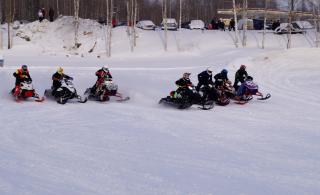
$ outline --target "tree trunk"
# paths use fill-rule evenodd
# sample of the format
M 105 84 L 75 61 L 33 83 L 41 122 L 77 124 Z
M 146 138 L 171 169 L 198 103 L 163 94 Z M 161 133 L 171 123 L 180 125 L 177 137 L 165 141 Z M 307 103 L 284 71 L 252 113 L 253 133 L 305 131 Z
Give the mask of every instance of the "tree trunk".
M 238 44 L 239 40 L 238 36 L 239 38 L 238 32 L 238 28 L 237 15 L 236 4 L 235 0 L 233 0 L 233 10 L 234 14 L 235 26 L 235 38 L 234 43 L 237 49 L 239 47 Z
M 3 39 L 2 30 L 2 5 L 3 7 L 2 2 L 0 2 L 0 50 L 4 49 L 3 48 L 3 42 L 2 37 Z
M 288 29 L 289 31 L 287 39 L 288 39 L 287 45 L 287 49 L 290 49 L 292 46 L 292 30 L 291 25 L 292 27 L 292 22 L 294 7 L 294 0 L 290 0 L 289 5 L 290 9 L 289 14 Z
M 79 30 L 79 0 L 74 0 L 74 10 L 75 26 L 75 40 L 74 38 L 75 46 L 74 44 L 75 48 L 79 48 L 80 47 L 80 43 L 78 42 Z
M 164 33 L 164 48 L 166 52 L 168 48 L 168 33 L 167 18 L 167 0 L 163 0 L 164 5 L 162 6 L 164 6 L 163 17 Z
M 265 4 L 264 17 L 264 27 L 263 32 L 262 45 L 262 49 L 265 49 L 265 44 L 266 30 L 267 16 L 268 2 L 268 0 L 265 0 Z
M 247 43 L 247 36 L 248 20 L 248 4 L 247 0 L 243 0 L 243 19 L 244 23 L 243 28 L 243 33 L 242 46 L 245 47 L 246 47 Z

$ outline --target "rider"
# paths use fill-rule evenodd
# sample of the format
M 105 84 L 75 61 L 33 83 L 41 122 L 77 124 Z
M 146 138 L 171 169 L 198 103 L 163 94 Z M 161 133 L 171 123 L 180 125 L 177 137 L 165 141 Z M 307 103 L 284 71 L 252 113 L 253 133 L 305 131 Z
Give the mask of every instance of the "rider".
M 212 84 L 213 86 L 212 76 L 212 72 L 208 67 L 208 69 L 204 71 L 199 74 L 198 75 L 198 80 L 199 82 L 197 86 L 196 85 L 196 90 L 199 91 L 202 85 L 208 86 L 206 85 Z
M 60 86 L 61 88 L 62 83 L 61 83 L 64 78 L 71 80 L 73 80 L 73 78 L 65 74 L 64 75 L 64 71 L 62 67 L 60 67 L 56 70 L 58 71 L 52 75 L 52 81 L 53 79 L 52 88 L 52 95 L 54 95 L 56 91 Z
M 242 100 L 243 96 L 250 96 L 255 95 L 263 97 L 263 95 L 262 93 L 258 91 L 258 85 L 253 82 L 253 78 L 251 76 L 247 76 L 246 80 L 242 83 L 238 89 L 236 94 L 235 99 L 239 101 Z
M 222 89 L 226 87 L 228 86 L 226 85 L 231 85 L 231 83 L 229 79 L 228 78 L 228 71 L 225 69 L 222 70 L 222 71 L 214 76 L 215 82 L 215 87 L 218 89 Z
M 15 87 L 12 91 L 14 96 L 17 97 L 19 95 L 20 91 L 20 84 L 25 81 L 32 81 L 32 78 L 30 76 L 27 65 L 22 65 L 21 68 L 16 70 L 17 71 L 13 73 L 13 76 L 16 78 Z
M 248 77 L 248 73 L 246 71 L 246 67 L 245 65 L 241 65 L 239 69 L 237 71 L 235 75 L 235 79 L 233 87 L 234 87 L 236 91 L 239 87 L 238 83 L 240 82 L 242 85 L 243 81 L 244 83 L 247 77 Z
M 108 68 L 104 66 L 102 68 L 97 71 L 96 71 L 95 75 L 97 76 L 97 80 L 93 87 L 91 89 L 91 93 L 96 93 L 96 91 L 99 87 L 104 81 L 112 81 L 112 76 Z
M 191 73 L 187 72 L 183 74 L 183 77 L 176 81 L 175 84 L 177 85 L 178 89 L 177 89 L 175 94 L 174 95 L 175 98 L 181 96 L 180 92 L 187 92 L 185 93 L 189 94 L 193 93 L 189 90 L 188 89 L 189 86 L 193 86 L 192 81 L 191 83 L 190 77 Z

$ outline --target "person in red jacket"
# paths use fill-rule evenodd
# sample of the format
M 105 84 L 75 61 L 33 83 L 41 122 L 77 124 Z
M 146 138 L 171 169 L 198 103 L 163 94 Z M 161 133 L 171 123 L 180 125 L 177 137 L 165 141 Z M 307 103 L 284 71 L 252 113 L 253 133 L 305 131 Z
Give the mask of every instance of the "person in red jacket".
M 102 68 L 97 71 L 96 71 L 95 75 L 97 76 L 97 80 L 95 84 L 91 89 L 91 93 L 94 94 L 96 93 L 97 88 L 99 88 L 99 87 L 104 81 L 109 80 L 111 81 L 112 80 L 112 76 L 108 68 L 106 67 L 102 67 Z
M 32 78 L 30 76 L 27 65 L 22 65 L 21 68 L 16 70 L 17 71 L 13 73 L 13 76 L 16 78 L 15 87 L 12 91 L 13 92 L 13 96 L 17 97 L 19 95 L 20 91 L 20 86 L 21 88 L 20 84 L 25 81 L 32 81 Z

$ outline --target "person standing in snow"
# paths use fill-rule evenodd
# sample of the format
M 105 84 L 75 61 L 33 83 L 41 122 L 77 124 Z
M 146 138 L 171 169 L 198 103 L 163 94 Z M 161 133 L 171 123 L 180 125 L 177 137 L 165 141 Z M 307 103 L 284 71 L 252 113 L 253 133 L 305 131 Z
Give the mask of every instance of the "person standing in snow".
M 44 18 L 44 13 L 43 15 L 42 9 L 39 9 L 38 14 L 38 18 L 39 22 L 42 22 Z
M 248 73 L 246 71 L 246 67 L 245 65 L 241 65 L 240 67 L 235 74 L 235 79 L 233 87 L 234 87 L 236 91 L 239 87 L 238 83 L 240 82 L 242 85 L 243 81 L 244 83 L 247 77 L 248 77 Z
M 16 78 L 15 87 L 12 91 L 13 92 L 13 96 L 17 97 L 19 95 L 20 91 L 20 86 L 21 88 L 20 84 L 23 82 L 28 81 L 32 81 L 32 78 L 30 76 L 27 65 L 22 65 L 20 69 L 16 70 L 17 71 L 13 73 L 13 76 Z
M 96 71 L 95 75 L 97 76 L 97 80 L 93 87 L 91 89 L 91 93 L 94 94 L 96 93 L 96 91 L 103 82 L 107 80 L 107 81 L 111 81 L 112 80 L 112 76 L 108 68 L 104 66 L 102 68 L 97 71 Z
M 50 22 L 53 22 L 54 21 L 54 17 L 55 13 L 52 7 L 50 7 L 49 12 L 49 18 Z

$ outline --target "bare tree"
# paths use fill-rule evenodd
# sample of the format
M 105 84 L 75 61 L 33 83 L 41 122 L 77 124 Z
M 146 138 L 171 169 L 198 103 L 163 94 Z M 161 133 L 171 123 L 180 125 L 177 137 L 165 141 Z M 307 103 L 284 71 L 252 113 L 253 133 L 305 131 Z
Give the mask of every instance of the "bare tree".
M 235 0 L 233 0 L 232 4 L 233 3 L 234 21 L 235 19 L 235 38 L 234 43 L 237 48 L 239 47 L 238 44 L 239 40 L 238 36 L 239 37 L 238 33 L 238 29 L 237 16 L 237 11 L 236 4 Z
M 247 36 L 248 20 L 248 4 L 247 0 L 243 0 L 243 7 L 242 11 L 243 15 L 243 32 L 242 36 L 243 34 L 242 45 L 244 47 L 246 47 L 247 43 Z
M 114 7 L 113 0 L 110 0 L 110 6 L 107 7 L 109 7 L 108 11 L 109 15 L 108 19 L 107 30 L 107 57 L 111 57 L 111 52 L 112 30 L 113 26 L 112 22 L 113 16 L 113 11 Z
M 75 48 L 79 48 L 81 45 L 78 40 L 79 32 L 79 1 L 81 0 L 74 0 L 74 10 L 75 26 L 75 31 L 74 46 Z
M 15 6 L 15 0 L 7 0 L 6 3 L 7 1 L 6 12 L 7 12 L 6 16 L 8 31 L 8 49 L 11 49 L 12 47 L 13 34 L 12 33 L 12 24 L 14 20 Z
M 0 50 L 4 49 L 3 48 L 3 44 L 2 39 L 3 38 L 2 33 L 2 2 L 0 2 Z
M 166 52 L 168 49 L 168 32 L 167 17 L 167 0 L 163 0 L 163 17 L 164 33 L 164 48 Z
M 264 15 L 264 25 L 263 32 L 262 45 L 262 49 L 265 49 L 265 41 L 266 33 L 267 19 L 268 2 L 268 0 L 265 0 L 265 4 Z

